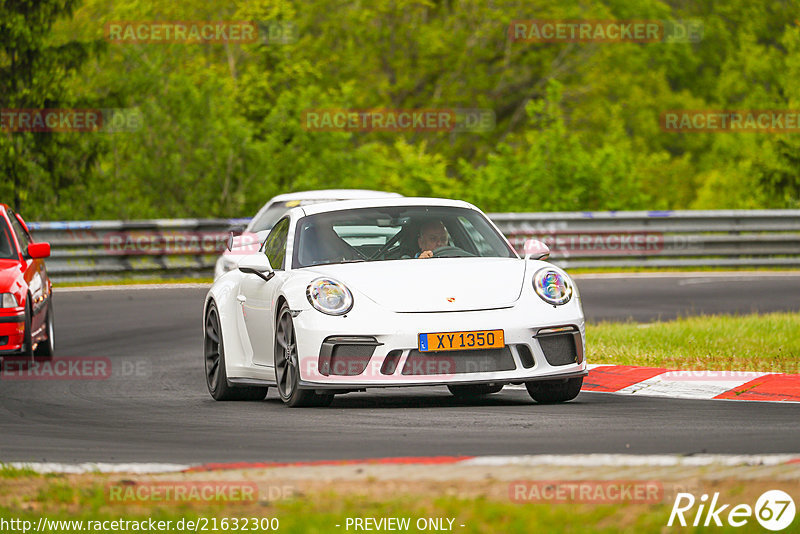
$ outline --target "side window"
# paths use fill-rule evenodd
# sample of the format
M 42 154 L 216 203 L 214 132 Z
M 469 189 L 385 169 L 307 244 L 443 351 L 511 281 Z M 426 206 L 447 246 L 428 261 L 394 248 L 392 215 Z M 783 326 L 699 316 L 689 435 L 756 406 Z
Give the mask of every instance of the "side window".
M 289 218 L 281 220 L 272 230 L 266 240 L 264 251 L 273 269 L 278 270 L 283 270 L 286 251 L 289 225 Z
M 31 243 L 31 239 L 23 227 L 19 222 L 16 217 L 14 213 L 9 210 L 8 215 L 12 228 L 16 236 L 20 246 L 21 252 L 26 253 L 28 245 Z

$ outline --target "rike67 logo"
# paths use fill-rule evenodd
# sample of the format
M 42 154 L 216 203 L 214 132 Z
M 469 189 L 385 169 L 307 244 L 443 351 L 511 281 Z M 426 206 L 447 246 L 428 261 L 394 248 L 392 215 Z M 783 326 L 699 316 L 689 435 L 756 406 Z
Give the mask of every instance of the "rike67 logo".
M 678 493 L 674 502 L 667 526 L 725 526 L 740 527 L 745 525 L 754 517 L 763 528 L 773 531 L 782 531 L 791 525 L 795 517 L 796 511 L 794 500 L 786 492 L 779 490 L 768 490 L 757 499 L 754 508 L 747 504 L 733 505 L 719 503 L 719 492 L 714 493 L 709 503 L 709 495 L 703 493 L 698 501 L 692 493 Z

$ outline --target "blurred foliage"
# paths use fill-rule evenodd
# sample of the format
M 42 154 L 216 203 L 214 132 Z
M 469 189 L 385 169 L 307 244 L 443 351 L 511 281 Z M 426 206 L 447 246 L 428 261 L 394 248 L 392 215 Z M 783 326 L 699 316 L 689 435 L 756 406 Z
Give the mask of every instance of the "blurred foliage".
M 79 5 L 72 1 L 0 0 L 0 108 L 81 107 L 136 108 L 143 114 L 142 128 L 130 133 L 0 133 L 0 198 L 13 204 L 15 195 L 25 216 L 31 220 L 252 215 L 270 196 L 289 191 L 324 188 L 368 188 L 469 200 L 487 211 L 763 208 L 800 208 L 800 140 L 791 133 L 666 133 L 658 126 L 661 111 L 680 109 L 800 109 L 800 28 L 797 2 L 609 0 L 549 2 L 542 0 L 438 0 L 200 1 L 85 0 Z M 692 43 L 532 43 L 509 41 L 506 28 L 513 19 L 699 19 L 704 26 L 703 40 Z M 494 129 L 481 132 L 317 132 L 302 128 L 302 111 L 313 108 L 488 108 L 497 116 Z M 243 20 L 292 24 L 296 38 L 291 42 L 204 44 L 169 43 L 121 44 L 104 42 L 104 24 L 113 21 L 162 21 Z
M 51 29 L 55 21 L 72 13 L 78 0 L 0 0 L 0 109 L 92 108 L 101 106 L 92 92 L 72 90 L 70 81 L 76 77 L 92 54 L 101 54 L 106 42 L 97 40 L 63 41 L 52 39 Z M 103 151 L 98 139 L 76 133 L 10 132 L 0 129 L 0 201 L 26 208 L 31 205 L 34 217 L 46 218 L 53 207 L 62 203 L 70 204 L 70 210 L 62 212 L 67 218 L 81 213 L 81 201 L 68 197 L 69 192 L 82 187 L 91 180 Z

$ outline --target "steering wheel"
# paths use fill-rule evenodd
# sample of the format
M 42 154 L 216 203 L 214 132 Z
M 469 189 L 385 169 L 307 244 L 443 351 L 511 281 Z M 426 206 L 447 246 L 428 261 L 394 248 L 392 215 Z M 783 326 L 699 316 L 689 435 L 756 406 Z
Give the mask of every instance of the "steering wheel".
M 450 257 L 470 257 L 474 256 L 474 255 L 458 247 L 447 245 L 436 248 L 433 251 L 433 257 L 439 257 L 443 258 Z

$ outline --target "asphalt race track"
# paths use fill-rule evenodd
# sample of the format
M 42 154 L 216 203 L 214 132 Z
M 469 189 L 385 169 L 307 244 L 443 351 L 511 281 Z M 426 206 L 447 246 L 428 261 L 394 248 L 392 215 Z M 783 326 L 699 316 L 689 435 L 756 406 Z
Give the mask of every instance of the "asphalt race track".
M 749 273 L 720 273 L 712 275 L 697 275 L 689 276 L 676 273 L 669 275 L 641 275 L 634 277 L 611 276 L 602 274 L 577 276 L 576 282 L 580 289 L 587 320 L 594 321 L 603 320 L 624 321 L 630 319 L 641 322 L 673 319 L 679 316 L 706 314 L 747 314 L 759 312 L 800 311 L 800 271 L 796 274 L 770 273 L 755 274 Z
M 800 404 L 682 400 L 583 393 L 573 402 L 555 406 L 536 405 L 523 390 L 507 390 L 485 401 L 471 403 L 454 400 L 444 387 L 376 390 L 337 397 L 330 409 L 286 409 L 273 389 L 265 402 L 217 403 L 207 394 L 202 366 L 201 306 L 205 290 L 197 288 L 120 290 L 62 291 L 56 293 L 56 341 L 58 356 L 108 358 L 113 376 L 100 380 L 8 380 L 0 375 L 0 461 L 111 462 L 180 462 L 281 461 L 401 456 L 602 453 L 652 454 L 665 453 L 718 453 L 741 454 L 796 452 L 800 437 Z M 675 276 L 620 279 L 590 277 L 579 280 L 588 320 L 631 318 L 640 322 L 698 313 L 800 310 L 800 276 L 800 275 Z

